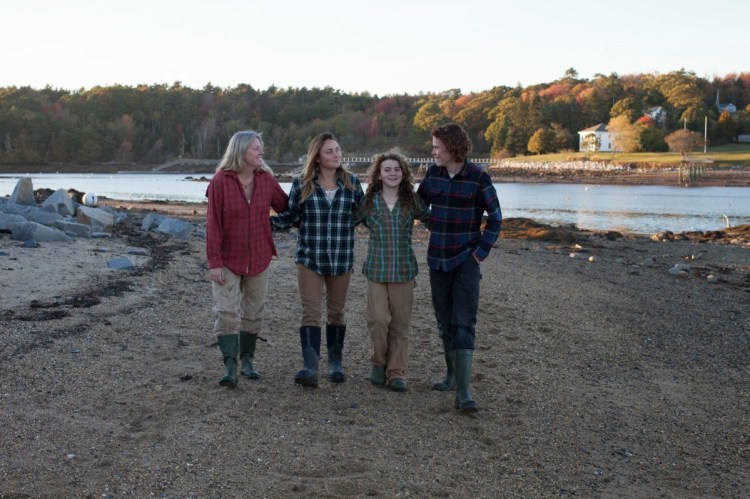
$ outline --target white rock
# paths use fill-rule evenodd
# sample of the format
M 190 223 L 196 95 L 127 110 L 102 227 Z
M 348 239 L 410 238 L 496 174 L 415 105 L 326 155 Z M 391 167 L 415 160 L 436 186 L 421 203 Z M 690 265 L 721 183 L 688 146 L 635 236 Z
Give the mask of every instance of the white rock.
M 679 276 L 687 276 L 688 274 L 689 266 L 688 266 L 681 264 L 676 264 L 674 267 L 670 268 L 668 272 L 672 275 Z M 687 271 L 686 269 L 685 267 L 687 267 Z
M 719 280 L 720 279 L 716 276 L 712 274 L 709 274 L 707 277 L 707 281 L 710 283 L 717 283 Z

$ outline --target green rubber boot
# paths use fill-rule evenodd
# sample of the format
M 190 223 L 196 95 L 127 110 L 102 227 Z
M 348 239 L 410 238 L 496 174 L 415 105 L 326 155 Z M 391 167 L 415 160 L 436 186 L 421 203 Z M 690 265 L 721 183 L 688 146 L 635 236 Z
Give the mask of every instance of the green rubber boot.
M 244 331 L 240 331 L 239 336 L 239 353 L 241 364 L 241 372 L 247 379 L 257 379 L 261 377 L 255 369 L 253 364 L 253 360 L 256 348 L 256 343 L 258 338 L 258 334 L 251 334 Z
M 456 371 L 456 391 L 455 406 L 462 413 L 476 413 L 479 409 L 478 404 L 473 400 L 470 389 L 472 372 L 473 358 L 474 351 L 470 349 L 455 349 Z
M 230 334 L 228 335 L 223 335 L 218 337 L 218 341 L 224 364 L 226 370 L 224 376 L 220 379 L 219 384 L 230 388 L 236 387 L 237 383 L 237 365 L 238 343 L 238 334 Z
M 370 380 L 373 385 L 381 386 L 385 385 L 386 380 L 385 375 L 385 367 L 381 366 L 373 366 L 371 371 Z
M 441 381 L 433 384 L 431 389 L 439 391 L 449 391 L 454 388 L 456 379 L 455 374 L 455 367 L 456 357 L 455 352 L 445 340 L 443 342 L 445 359 L 447 368 L 447 372 L 445 378 Z

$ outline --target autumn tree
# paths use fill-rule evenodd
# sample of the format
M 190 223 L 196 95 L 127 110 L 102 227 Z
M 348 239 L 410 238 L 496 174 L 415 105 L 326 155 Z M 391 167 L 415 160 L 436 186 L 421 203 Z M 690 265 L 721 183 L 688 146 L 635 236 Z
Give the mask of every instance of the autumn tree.
M 682 155 L 686 155 L 691 152 L 697 150 L 703 146 L 703 138 L 700 133 L 682 129 L 680 129 L 666 136 L 665 140 L 669 147 L 669 150 L 673 152 L 678 152 Z
M 715 139 L 720 143 L 733 142 L 737 135 L 739 127 L 738 123 L 730 113 L 726 110 L 724 110 L 719 117 L 714 134 Z
M 626 115 L 621 115 L 610 120 L 607 127 L 613 146 L 613 155 L 615 151 L 632 152 L 637 152 L 640 147 L 640 131 L 638 125 L 632 124 Z
M 610 117 L 613 118 L 624 115 L 632 122 L 637 119 L 642 113 L 641 105 L 632 97 L 626 97 L 619 100 L 614 104 L 610 110 Z
M 555 135 L 548 127 L 543 127 L 536 130 L 529 140 L 527 146 L 527 150 L 532 153 L 540 154 L 544 154 L 553 151 Z

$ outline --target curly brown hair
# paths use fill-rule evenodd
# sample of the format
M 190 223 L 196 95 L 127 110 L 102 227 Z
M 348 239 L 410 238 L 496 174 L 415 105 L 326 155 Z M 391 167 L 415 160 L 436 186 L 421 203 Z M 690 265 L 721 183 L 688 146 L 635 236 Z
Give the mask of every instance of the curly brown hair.
M 402 172 L 402 179 L 398 189 L 398 199 L 397 203 L 404 209 L 415 213 L 417 210 L 417 196 L 414 190 L 414 185 L 413 174 L 409 163 L 404 155 L 397 149 L 392 149 L 386 152 L 375 155 L 373 161 L 369 167 L 367 173 L 369 180 L 368 187 L 360 208 L 365 213 L 372 210 L 373 198 L 383 190 L 383 186 L 381 174 L 381 167 L 382 163 L 388 160 L 394 160 L 398 163 Z
M 457 162 L 462 162 L 466 160 L 472 149 L 472 143 L 470 138 L 464 129 L 459 125 L 455 123 L 449 123 L 435 127 L 431 132 L 431 136 L 439 139 L 446 147 Z

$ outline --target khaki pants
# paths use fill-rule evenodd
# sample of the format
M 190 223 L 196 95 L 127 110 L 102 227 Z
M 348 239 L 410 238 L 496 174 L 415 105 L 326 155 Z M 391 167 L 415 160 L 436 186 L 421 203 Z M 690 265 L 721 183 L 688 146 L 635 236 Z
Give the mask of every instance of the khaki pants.
M 367 325 L 373 345 L 372 366 L 386 366 L 386 379 L 405 379 L 407 371 L 410 323 L 413 299 L 414 281 L 399 283 L 379 283 L 368 280 Z
M 222 286 L 212 281 L 213 301 L 213 311 L 216 316 L 213 331 L 216 336 L 231 334 L 236 334 L 240 331 L 245 331 L 251 334 L 257 334 L 261 331 L 263 322 L 262 314 L 268 290 L 268 282 L 269 268 L 254 276 L 238 276 L 224 266 L 223 270 L 225 282 Z
M 328 276 L 318 274 L 298 263 L 297 268 L 298 288 L 302 307 L 303 315 L 301 326 L 309 326 L 320 327 L 321 323 L 323 291 L 325 286 L 326 302 L 326 323 L 334 325 L 345 325 L 344 318 L 344 310 L 346 302 L 346 298 L 351 278 L 351 272 L 338 276 Z

